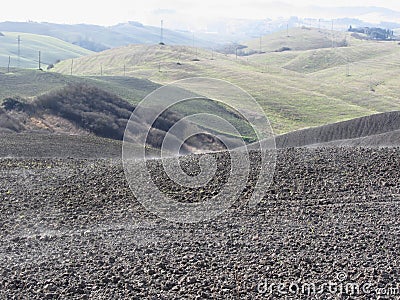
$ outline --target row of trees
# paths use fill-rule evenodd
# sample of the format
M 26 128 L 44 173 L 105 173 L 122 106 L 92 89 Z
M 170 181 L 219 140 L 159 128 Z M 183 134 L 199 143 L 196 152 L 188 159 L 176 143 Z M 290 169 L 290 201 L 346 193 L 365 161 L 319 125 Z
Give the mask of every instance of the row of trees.
M 353 28 L 351 25 L 348 30 L 350 32 L 359 33 L 367 35 L 370 39 L 381 40 L 393 40 L 394 38 L 394 31 L 392 30 L 375 27 L 370 28 L 370 27 Z

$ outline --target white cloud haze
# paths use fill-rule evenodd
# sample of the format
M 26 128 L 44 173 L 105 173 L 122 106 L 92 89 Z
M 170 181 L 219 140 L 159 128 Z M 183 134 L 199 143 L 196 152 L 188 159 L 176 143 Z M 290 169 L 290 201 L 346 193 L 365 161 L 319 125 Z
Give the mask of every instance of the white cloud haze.
M 285 3 L 274 1 L 250 0 L 251 1 L 241 0 L 219 1 L 213 0 L 189 1 L 177 0 L 173 1 L 151 0 L 138 1 L 126 0 L 103 1 L 81 0 L 57 1 L 35 0 L 22 0 L 20 1 L 7 1 L 7 4 L 3 3 L 0 12 L 0 21 L 42 21 L 71 24 L 76 23 L 87 23 L 103 25 L 110 25 L 131 20 L 137 21 L 151 25 L 158 25 L 160 19 L 166 19 L 166 27 L 175 27 L 180 24 L 192 24 L 196 27 L 200 24 L 205 24 L 207 20 L 213 19 L 230 18 L 262 19 L 267 18 L 286 17 L 294 15 L 315 17 L 309 6 L 333 7 L 366 6 L 379 6 L 400 11 L 400 1 L 384 0 L 380 1 L 360 0 L 325 0 L 315 1 L 307 0 L 293 1 Z

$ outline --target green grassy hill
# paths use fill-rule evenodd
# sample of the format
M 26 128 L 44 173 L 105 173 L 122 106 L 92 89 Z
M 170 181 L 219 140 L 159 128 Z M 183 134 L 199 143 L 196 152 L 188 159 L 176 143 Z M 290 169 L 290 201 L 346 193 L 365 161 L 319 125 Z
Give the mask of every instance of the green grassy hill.
M 12 73 L 6 73 L 5 68 L 0 68 L 0 80 L 3 84 L 0 90 L 0 103 L 5 99 L 10 97 L 16 99 L 19 97 L 35 101 L 37 97 L 44 96 L 50 92 L 57 92 L 61 89 L 67 86 L 81 84 L 97 87 L 104 91 L 117 95 L 132 104 L 136 104 L 161 85 L 145 79 L 139 79 L 134 77 L 114 76 L 85 76 L 85 77 L 65 75 L 53 72 L 44 72 L 36 70 L 18 69 Z M 250 142 L 254 140 L 254 135 L 248 124 L 237 115 L 216 102 L 212 102 L 198 99 L 174 106 L 171 110 L 176 112 L 183 116 L 201 112 L 216 112 L 236 126 L 245 139 Z M 222 133 L 228 135 L 227 133 L 218 131 L 207 124 L 201 126 L 210 132 Z
M 82 56 L 91 54 L 93 52 L 80 47 L 49 36 L 14 32 L 2 32 L 3 36 L 0 36 L 0 67 L 7 67 L 8 65 L 9 55 L 11 58 L 11 62 L 10 66 L 13 68 L 17 67 L 26 68 L 38 68 L 38 52 L 41 51 L 42 69 L 47 68 L 47 65 L 54 64 L 58 61 Z M 18 36 L 20 36 L 21 41 L 20 48 L 20 58 L 18 61 Z
M 319 29 L 308 30 L 299 28 L 297 40 L 309 41 L 304 47 L 313 49 L 304 50 L 266 53 L 237 58 L 233 55 L 225 55 L 191 47 L 175 46 L 147 46 L 139 45 L 117 48 L 74 60 L 74 74 L 83 76 L 104 75 L 123 75 L 149 79 L 161 84 L 188 77 L 203 76 L 223 79 L 238 85 L 250 93 L 262 106 L 270 119 L 276 133 L 283 133 L 298 129 L 327 124 L 387 111 L 400 110 L 400 75 L 399 71 L 400 61 L 400 46 L 395 42 L 360 41 L 349 37 L 347 39 L 348 47 L 332 48 L 313 48 L 321 45 L 319 35 L 315 35 L 315 40 L 309 40 L 311 33 L 315 34 Z M 56 65 L 55 70 L 67 75 L 70 71 L 71 60 L 67 60 Z M 280 43 L 276 37 L 276 45 L 284 45 L 285 35 Z M 339 36 L 347 34 L 338 32 L 333 34 Z
M 15 69 L 12 73 L 7 73 L 7 68 L 0 68 L 0 82 L 2 83 L 0 91 L 0 101 L 7 97 L 13 97 L 17 96 L 25 98 L 33 98 L 48 92 L 59 89 L 71 84 L 79 84 L 84 83 L 101 88 L 109 92 L 116 94 L 132 103 L 138 102 L 149 93 L 159 87 L 160 85 L 145 79 L 139 79 L 131 77 L 113 76 L 90 76 L 84 77 L 64 75 L 53 72 L 43 72 L 38 70 L 26 69 Z

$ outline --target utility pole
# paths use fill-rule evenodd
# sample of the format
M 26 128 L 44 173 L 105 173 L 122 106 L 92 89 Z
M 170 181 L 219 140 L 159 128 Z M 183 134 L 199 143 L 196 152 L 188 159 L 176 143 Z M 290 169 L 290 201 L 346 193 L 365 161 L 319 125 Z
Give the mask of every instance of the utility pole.
M 38 67 L 40 67 L 37 69 L 42 70 L 41 65 L 41 51 L 39 51 L 38 54 L 38 65 L 39 63 Z
M 321 19 L 318 20 L 318 26 L 320 32 L 321 29 Z
M 17 39 L 18 43 L 18 67 L 20 67 L 20 51 L 21 39 L 19 34 Z
M 289 24 L 287 24 L 287 37 L 289 37 Z
M 160 29 L 160 43 L 158 44 L 163 45 L 164 45 L 163 38 L 163 20 L 161 20 Z
M 193 31 L 192 40 L 192 45 L 195 50 L 195 57 L 197 60 L 197 54 L 198 56 L 197 51 L 197 47 L 195 47 L 195 35 Z
M 9 56 L 8 61 L 7 73 L 10 73 L 10 66 L 11 60 L 11 56 Z
M 124 63 L 123 70 L 124 74 L 123 72 L 125 78 L 126 74 L 126 66 Z

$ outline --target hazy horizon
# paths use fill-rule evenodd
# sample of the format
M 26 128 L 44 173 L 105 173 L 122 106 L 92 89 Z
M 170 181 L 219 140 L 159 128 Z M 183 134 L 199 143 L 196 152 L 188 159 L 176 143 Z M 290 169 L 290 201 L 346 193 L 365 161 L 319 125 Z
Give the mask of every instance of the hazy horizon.
M 294 1 L 290 4 L 286 2 L 253 0 L 249 2 L 242 0 L 233 0 L 228 3 L 208 0 L 198 3 L 179 0 L 171 1 L 149 0 L 143 2 L 139 5 L 127 0 L 117 0 L 110 2 L 79 1 L 75 0 L 58 2 L 55 9 L 52 2 L 41 0 L 33 2 L 24 0 L 21 2 L 11 2 L 7 5 L 7 9 L 0 10 L 0 22 L 7 21 L 23 21 L 46 22 L 68 24 L 77 24 L 82 23 L 107 26 L 130 21 L 136 21 L 148 25 L 158 26 L 162 18 L 166 28 L 191 30 L 206 29 L 207 23 L 232 19 L 273 19 L 294 16 L 316 18 L 327 18 L 358 17 L 362 20 L 371 22 L 388 21 L 397 21 L 397 15 L 389 19 L 382 20 L 379 13 L 368 13 L 361 8 L 374 7 L 380 7 L 400 12 L 400 2 L 387 0 L 381 1 L 368 1 L 355 0 L 350 2 L 342 0 L 335 1 L 325 0 L 316 2 L 309 0 Z

